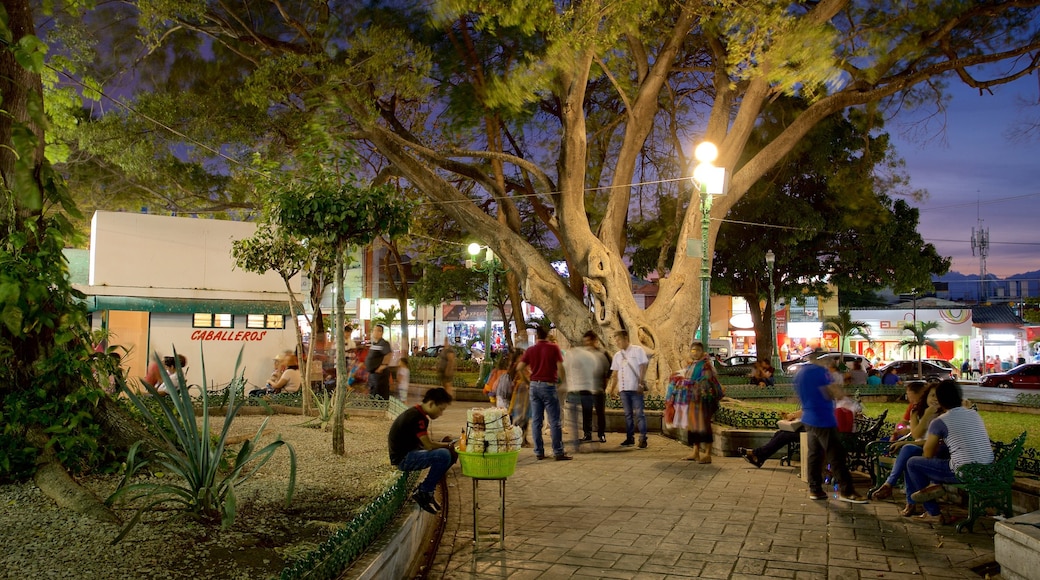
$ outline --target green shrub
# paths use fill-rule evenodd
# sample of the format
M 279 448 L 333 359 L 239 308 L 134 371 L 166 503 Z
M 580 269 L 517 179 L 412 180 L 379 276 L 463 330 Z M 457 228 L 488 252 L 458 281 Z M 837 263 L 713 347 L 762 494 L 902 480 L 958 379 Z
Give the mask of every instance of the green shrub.
M 207 391 L 202 390 L 201 428 L 196 419 L 193 403 L 178 363 L 175 382 L 160 364 L 161 376 L 169 396 L 161 396 L 153 386 L 144 384 L 150 397 L 144 397 L 128 389 L 124 390 L 152 431 L 158 433 L 166 444 L 165 448 L 143 453 L 139 441 L 131 447 L 125 463 L 124 476 L 117 489 L 106 501 L 109 506 L 120 499 L 129 503 L 141 500 L 146 501 L 113 541 L 118 542 L 137 524 L 143 514 L 154 506 L 166 502 L 178 504 L 194 515 L 207 518 L 219 517 L 225 529 L 233 523 L 237 507 L 235 489 L 258 471 L 278 448 L 285 446 L 290 454 L 290 475 L 286 498 L 287 505 L 291 500 L 295 485 L 296 461 L 294 448 L 280 439 L 260 448 L 259 443 L 268 420 L 262 423 L 253 439 L 245 442 L 229 466 L 224 457 L 228 433 L 243 402 L 234 400 L 238 388 L 245 380 L 238 370 L 242 355 L 241 350 L 236 365 L 223 428 L 219 436 L 211 436 Z M 175 476 L 158 482 L 150 481 L 130 482 L 145 468 L 163 470 Z M 205 381 L 205 359 L 201 359 L 203 368 L 203 385 Z

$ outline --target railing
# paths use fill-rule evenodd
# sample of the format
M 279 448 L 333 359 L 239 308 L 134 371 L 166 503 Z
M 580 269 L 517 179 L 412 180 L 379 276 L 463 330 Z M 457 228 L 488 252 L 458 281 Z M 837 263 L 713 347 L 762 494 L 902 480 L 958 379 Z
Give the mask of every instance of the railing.
M 341 577 L 342 573 L 365 552 L 394 519 L 408 498 L 409 490 L 416 484 L 420 472 L 402 472 L 393 485 L 369 504 L 341 530 L 336 532 L 332 536 L 304 558 L 285 568 L 279 577 L 284 580 L 306 579 L 313 580 L 331 580 Z
M 280 577 L 284 580 L 294 579 L 331 580 L 341 577 L 342 572 L 346 569 L 366 551 L 393 520 L 408 498 L 409 492 L 415 485 L 421 472 L 416 471 L 407 473 L 402 472 L 390 487 L 366 506 L 342 529 L 333 534 L 316 549 L 300 560 L 284 568 Z M 351 394 L 345 403 L 351 409 L 382 409 L 395 417 L 407 409 L 407 405 L 396 399 L 384 400 Z

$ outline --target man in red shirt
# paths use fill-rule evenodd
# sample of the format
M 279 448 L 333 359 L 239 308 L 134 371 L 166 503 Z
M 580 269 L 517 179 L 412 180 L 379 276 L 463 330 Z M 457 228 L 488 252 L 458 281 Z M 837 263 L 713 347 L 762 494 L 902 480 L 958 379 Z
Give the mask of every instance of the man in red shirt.
M 517 368 L 518 373 L 522 372 L 526 367 L 530 367 L 530 392 L 532 420 L 531 431 L 533 438 L 535 456 L 540 460 L 545 458 L 543 437 L 542 433 L 544 414 L 548 413 L 553 456 L 558 461 L 569 460 L 573 458 L 565 454 L 562 439 L 561 411 L 557 391 L 557 383 L 561 373 L 563 357 L 559 347 L 548 340 L 548 331 L 540 326 L 536 331 L 536 344 L 525 351 Z

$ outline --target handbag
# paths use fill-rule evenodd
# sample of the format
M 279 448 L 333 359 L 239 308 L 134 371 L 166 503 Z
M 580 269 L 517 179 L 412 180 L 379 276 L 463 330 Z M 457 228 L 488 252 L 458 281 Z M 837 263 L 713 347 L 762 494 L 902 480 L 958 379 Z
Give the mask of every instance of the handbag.
M 665 405 L 664 414 L 664 421 L 666 425 L 670 425 L 674 422 L 676 411 L 675 407 L 675 403 L 671 400 L 667 400 Z

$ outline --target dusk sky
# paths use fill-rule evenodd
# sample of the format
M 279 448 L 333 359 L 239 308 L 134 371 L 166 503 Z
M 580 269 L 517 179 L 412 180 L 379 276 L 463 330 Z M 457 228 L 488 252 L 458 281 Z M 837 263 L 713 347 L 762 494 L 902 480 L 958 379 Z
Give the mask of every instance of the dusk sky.
M 970 242 L 973 227 L 988 228 L 990 244 L 986 272 L 1002 277 L 1040 269 L 1040 128 L 1027 140 L 1014 140 L 1009 133 L 1026 123 L 1040 120 L 1040 84 L 1034 75 L 1004 87 L 997 87 L 994 95 L 979 96 L 978 91 L 956 86 L 945 119 L 945 136 L 936 136 L 942 119 L 934 120 L 929 133 L 905 136 L 900 134 L 914 126 L 899 123 L 899 119 L 888 122 L 887 128 L 894 138 L 898 152 L 906 161 L 912 187 L 927 190 L 931 195 L 921 203 L 911 202 L 920 209 L 920 231 L 925 240 L 935 245 L 941 255 L 952 257 L 951 271 L 977 276 L 980 270 L 979 257 L 973 256 Z

